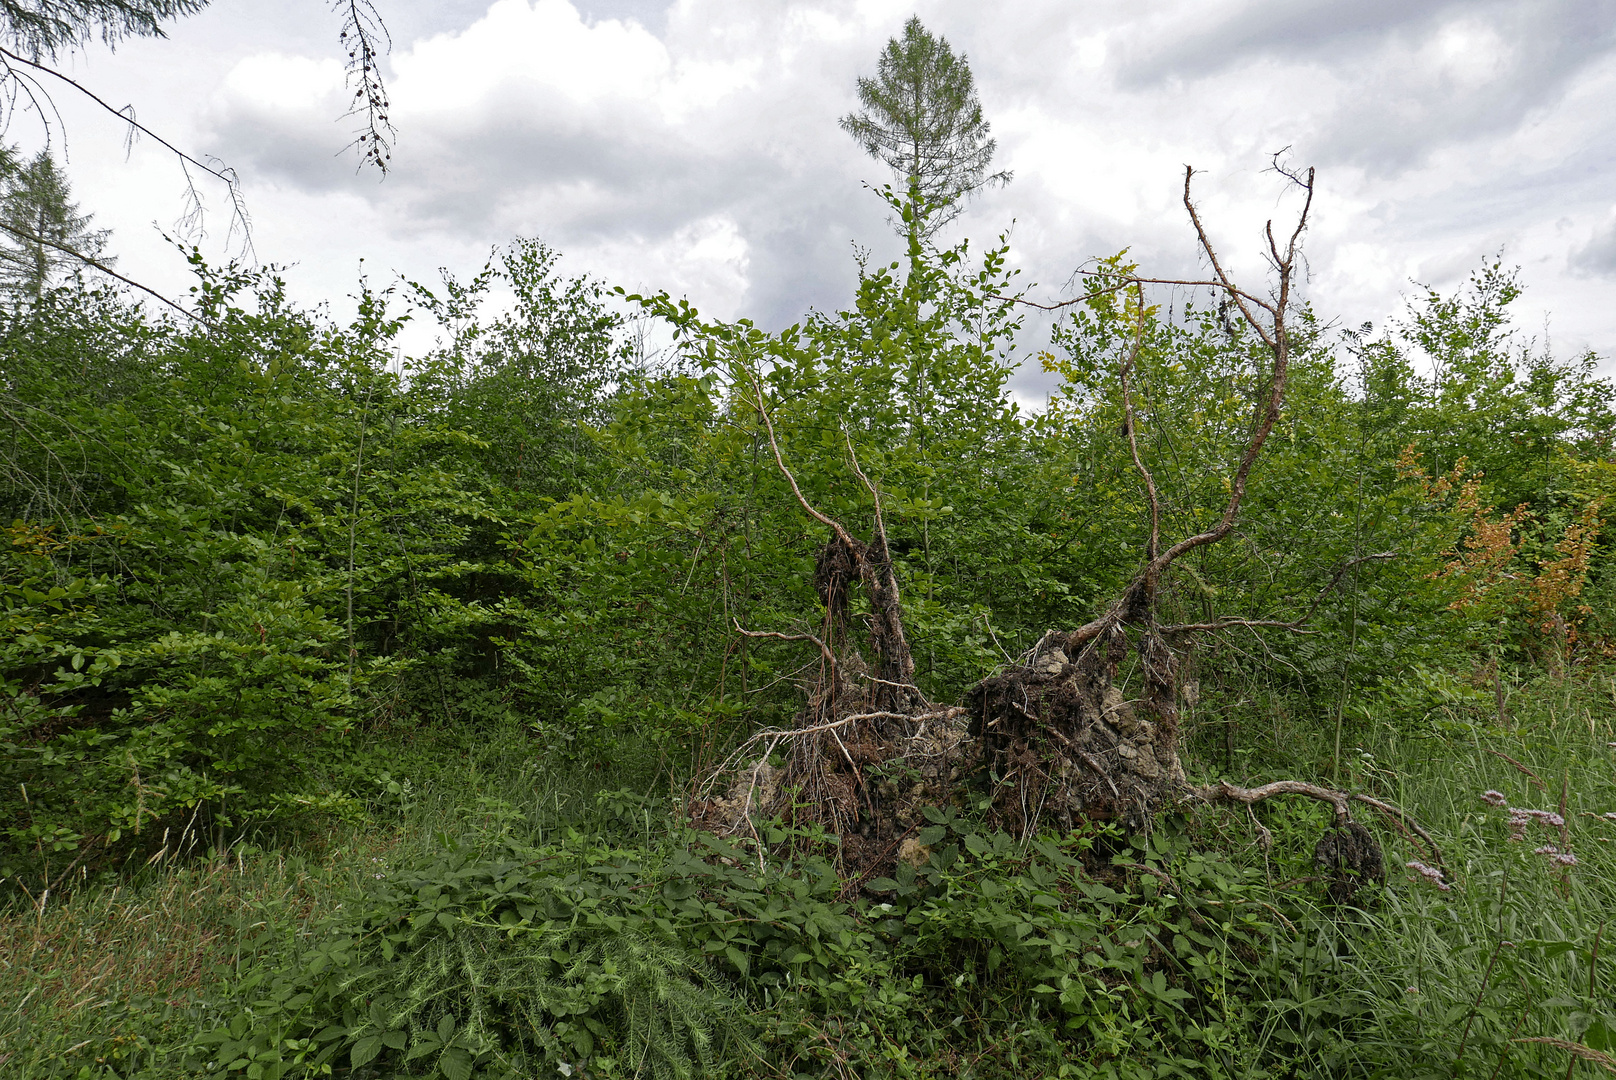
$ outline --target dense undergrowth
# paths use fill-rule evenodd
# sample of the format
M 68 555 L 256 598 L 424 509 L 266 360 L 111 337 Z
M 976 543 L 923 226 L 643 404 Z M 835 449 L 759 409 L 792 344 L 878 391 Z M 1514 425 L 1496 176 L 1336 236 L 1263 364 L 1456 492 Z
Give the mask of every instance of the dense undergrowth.
M 1512 695 L 1513 731 L 1474 727 L 1412 739 L 1383 730 L 1352 754 L 1357 787 L 1401 799 L 1437 832 L 1453 883 L 1447 890 L 1406 869 L 1344 910 L 1327 904 L 1311 855 L 1327 819 L 1311 810 L 1261 807 L 1252 821 L 1218 811 L 1164 820 L 1147 840 L 1102 830 L 1023 842 L 975 829 L 969 807 L 944 816 L 930 862 L 871 893 L 848 896 L 824 852 L 759 867 L 754 855 L 680 826 L 667 794 L 645 794 L 653 762 L 627 773 L 551 771 L 520 729 L 493 739 L 420 734 L 396 759 L 423 779 L 382 790 L 364 819 L 277 845 L 194 852 L 142 868 L 114 892 L 86 890 L 5 916 L 0 1042 L 9 1076 L 325 1075 L 382 1076 L 1008 1076 L 1564 1076 L 1570 1045 L 1609 1054 L 1616 1018 L 1596 952 L 1616 896 L 1616 790 L 1612 684 L 1539 683 Z M 1529 822 L 1519 842 L 1489 790 L 1513 807 L 1562 815 Z M 1398 868 L 1415 850 L 1384 836 Z M 1576 856 L 1564 867 L 1539 848 Z
M 768 855 L 690 830 L 685 801 L 747 737 L 799 715 L 816 658 L 814 560 L 829 534 L 797 497 L 848 523 L 883 515 L 919 696 L 942 703 L 1112 600 L 1136 571 L 1153 526 L 1138 478 L 1149 467 L 1165 534 L 1186 535 L 1216 519 L 1264 384 L 1262 347 L 1220 312 L 1173 295 L 1142 309 L 1122 256 L 1102 261 L 1040 359 L 1058 385 L 1045 410 L 1029 415 L 1007 388 L 1026 351 L 1006 248 L 934 250 L 915 239 L 907 263 L 864 267 L 850 305 L 776 332 L 560 275 L 548 248 L 520 241 L 472 279 L 361 290 L 354 321 L 296 307 L 271 273 L 197 266 L 196 321 L 154 317 L 116 293 L 72 286 L 0 315 L 0 887 L 0 1073 L 29 1077 L 310 1076 L 1561 1076 L 1616 1067 L 1603 920 L 1614 905 L 1616 579 L 1605 533 L 1616 395 L 1591 355 L 1563 361 L 1510 329 L 1515 277 L 1486 266 L 1458 294 L 1416 296 L 1405 319 L 1343 335 L 1296 310 L 1286 398 L 1229 537 L 1173 564 L 1156 600 L 1165 621 L 1212 628 L 1175 644 L 1185 764 L 1199 780 L 1312 779 L 1407 806 L 1437 837 L 1444 866 L 1380 821 L 1390 879 L 1331 903 L 1314 850 L 1330 824 L 1321 807 L 1169 807 L 1133 835 L 1104 820 L 1004 836 L 983 824 L 994 776 L 968 777 L 915 828 L 918 854 L 873 880 L 850 881 L 833 836 L 773 820 Z M 435 322 L 440 344 L 422 356 L 397 356 L 398 333 L 410 318 Z M 644 356 L 628 315 L 659 321 L 673 346 Z M 850 600 L 852 637 L 871 611 Z

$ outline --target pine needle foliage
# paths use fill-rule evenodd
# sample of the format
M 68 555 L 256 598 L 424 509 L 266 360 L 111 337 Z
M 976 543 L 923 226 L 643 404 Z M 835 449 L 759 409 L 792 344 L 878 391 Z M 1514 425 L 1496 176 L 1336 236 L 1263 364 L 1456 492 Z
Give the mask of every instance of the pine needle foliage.
M 37 303 L 48 287 L 87 269 L 86 258 L 106 264 L 117 261 L 104 255 L 111 230 L 92 228 L 93 215 L 82 213 L 73 199 L 69 182 L 47 149 L 25 162 L 19 160 L 14 150 L 0 146 L 0 294 L 14 301 Z
M 966 56 L 954 52 L 945 38 L 932 35 L 915 16 L 905 24 L 902 39 L 891 39 L 880 56 L 876 78 L 860 77 L 856 89 L 864 111 L 841 118 L 840 125 L 871 155 L 891 167 L 907 184 L 913 201 L 925 209 L 926 222 L 918 227 L 923 235 L 940 227 L 961 213 L 963 200 L 984 186 L 1009 183 L 1010 172 L 987 173 L 996 145 L 980 104 Z
M 207 0 L 0 0 L 0 36 L 7 45 L 19 49 L 32 58 L 50 57 L 97 39 L 110 46 L 129 37 L 164 37 L 164 23 L 198 12 L 206 6 Z

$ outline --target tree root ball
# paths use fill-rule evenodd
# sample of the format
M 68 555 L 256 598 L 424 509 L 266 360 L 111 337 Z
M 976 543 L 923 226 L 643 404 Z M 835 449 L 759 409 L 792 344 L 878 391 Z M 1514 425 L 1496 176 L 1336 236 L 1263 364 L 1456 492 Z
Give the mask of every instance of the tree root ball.
M 1317 843 L 1314 854 L 1314 865 L 1327 876 L 1327 896 L 1334 904 L 1345 905 L 1353 903 L 1361 889 L 1368 884 L 1384 884 L 1387 875 L 1381 845 L 1366 827 L 1353 820 L 1331 827 Z
M 1029 663 L 977 684 L 967 694 L 972 733 L 981 740 L 983 760 L 995 784 L 994 809 L 1001 827 L 1027 835 L 1046 825 L 1068 830 L 1082 821 L 1099 818 L 1116 820 L 1132 831 L 1144 830 L 1156 809 L 1189 786 L 1177 752 L 1175 726 L 1138 701 L 1129 701 L 1112 681 L 1107 658 L 1090 649 L 1073 662 L 1059 646 L 1051 644 L 1037 651 Z

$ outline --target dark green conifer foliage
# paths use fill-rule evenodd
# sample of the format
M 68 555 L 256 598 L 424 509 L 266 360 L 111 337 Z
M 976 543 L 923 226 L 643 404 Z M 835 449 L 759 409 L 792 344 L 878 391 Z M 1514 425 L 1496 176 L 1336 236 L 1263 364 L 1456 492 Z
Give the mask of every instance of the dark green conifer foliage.
M 92 215 L 80 213 L 78 205 L 72 201 L 70 185 L 48 150 L 42 150 L 23 165 L 14 150 L 0 148 L 0 249 L 0 293 L 14 301 L 36 302 L 47 288 L 62 277 L 82 272 L 87 264 L 72 253 L 105 263 L 112 261 L 103 256 L 111 230 L 91 228 Z
M 967 197 L 988 184 L 1007 184 L 1013 175 L 1006 171 L 987 174 L 996 145 L 983 114 L 966 57 L 954 53 L 946 39 L 932 35 L 915 16 L 906 23 L 902 39 L 890 39 L 878 62 L 876 78 L 860 77 L 856 89 L 864 111 L 841 118 L 840 125 L 871 155 L 891 167 L 907 184 L 915 219 L 904 228 L 925 236 L 958 216 Z
M 77 47 L 97 38 L 110 47 L 127 37 L 163 37 L 163 23 L 200 11 L 208 0 L 0 0 L 0 34 L 8 47 L 15 48 L 32 58 L 54 57 L 63 50 Z

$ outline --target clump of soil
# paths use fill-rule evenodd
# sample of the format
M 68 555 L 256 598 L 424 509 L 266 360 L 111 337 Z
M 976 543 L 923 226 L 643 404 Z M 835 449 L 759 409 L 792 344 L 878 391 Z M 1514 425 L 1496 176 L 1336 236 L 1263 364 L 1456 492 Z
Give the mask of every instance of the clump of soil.
M 975 762 L 976 745 L 967 732 L 963 707 L 935 708 L 914 684 L 914 665 L 903 630 L 901 605 L 885 537 L 878 520 L 875 541 L 867 546 L 840 529 L 817 555 L 815 584 L 826 613 L 820 634 L 766 635 L 813 642 L 821 651 L 821 664 L 792 729 L 758 733 L 713 780 L 727 785 L 724 793 L 693 799 L 689 807 L 693 823 L 716 834 L 762 842 L 759 825 L 775 819 L 789 826 L 818 827 L 836 837 L 843 874 L 854 880 L 892 870 L 905 839 L 920 826 L 923 807 L 943 805 L 956 796 Z M 855 644 L 848 596 L 862 585 L 872 610 L 864 624 L 872 666 Z
M 802 826 L 819 825 L 838 838 L 843 874 L 854 879 L 890 872 L 913 834 L 925 824 L 924 807 L 945 805 L 957 796 L 976 761 L 976 743 L 967 733 L 963 710 L 944 710 L 917 721 L 887 719 L 865 721 L 793 738 L 788 753 L 764 753 L 734 773 L 724 793 L 690 803 L 693 824 L 719 835 L 761 842 L 765 821 Z
M 1338 905 L 1350 905 L 1355 901 L 1361 889 L 1370 884 L 1383 885 L 1387 875 L 1381 846 L 1371 832 L 1359 822 L 1349 820 L 1333 826 L 1321 838 L 1315 848 L 1314 865 L 1326 875 L 1328 883 L 1326 890 L 1329 900 Z
M 982 741 L 982 757 L 994 787 L 993 804 L 1000 826 L 1026 835 L 1045 824 L 1069 830 L 1090 819 L 1116 819 L 1132 832 L 1145 829 L 1154 810 L 1189 786 L 1177 752 L 1176 715 L 1163 716 L 1151 694 L 1130 701 L 1114 683 L 1115 660 L 1126 646 L 1119 629 L 1102 652 L 1099 636 L 1081 644 L 1075 657 L 1068 656 L 1069 637 L 1050 633 L 1034 650 L 1027 663 L 979 683 L 967 693 L 971 733 Z

